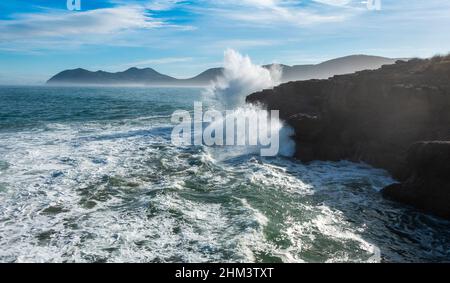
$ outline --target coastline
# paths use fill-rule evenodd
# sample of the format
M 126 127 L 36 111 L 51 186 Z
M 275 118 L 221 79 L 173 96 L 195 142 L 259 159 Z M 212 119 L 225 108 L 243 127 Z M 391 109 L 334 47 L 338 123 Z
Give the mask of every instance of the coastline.
M 425 191 L 431 183 L 430 179 L 414 178 L 408 156 L 408 149 L 417 142 L 444 141 L 450 140 L 450 115 L 445 111 L 450 105 L 450 87 L 448 83 L 450 76 L 450 56 L 422 60 L 398 61 L 393 65 L 386 65 L 377 70 L 357 72 L 353 74 L 335 76 L 327 80 L 318 80 L 300 81 L 283 84 L 271 90 L 266 90 L 252 94 L 247 97 L 247 103 L 263 104 L 268 110 L 280 109 L 280 117 L 295 130 L 295 139 L 297 146 L 295 157 L 302 161 L 325 160 L 332 161 L 347 160 L 357 162 L 365 162 L 377 168 L 385 169 L 402 184 L 410 180 L 419 180 L 426 183 L 420 186 Z M 442 182 L 445 188 L 426 193 L 420 193 L 414 198 L 407 198 L 405 190 L 396 192 L 396 200 L 450 220 L 450 213 L 447 205 L 450 201 L 450 182 Z M 433 168 L 446 167 L 442 160 L 431 159 L 428 164 Z M 431 201 L 423 202 L 419 195 L 433 196 Z M 388 187 L 387 191 L 392 191 L 394 187 Z

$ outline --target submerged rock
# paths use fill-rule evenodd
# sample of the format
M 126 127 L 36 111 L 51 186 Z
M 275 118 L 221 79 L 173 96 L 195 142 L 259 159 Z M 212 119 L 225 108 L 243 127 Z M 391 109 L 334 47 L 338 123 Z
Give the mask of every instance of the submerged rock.
M 391 186 L 385 190 L 385 195 L 395 199 L 438 214 L 445 217 L 450 218 L 444 206 L 450 207 L 450 203 L 443 201 L 448 195 L 449 179 L 440 178 L 441 190 L 431 178 L 413 178 L 411 174 L 411 162 L 415 157 L 424 159 L 426 153 L 419 150 L 422 146 L 415 145 L 409 150 L 412 144 L 423 141 L 450 141 L 450 56 L 422 60 L 398 61 L 392 65 L 384 65 L 381 69 L 370 71 L 363 71 L 348 75 L 335 76 L 327 80 L 318 80 L 300 81 L 283 84 L 271 90 L 267 90 L 247 96 L 247 102 L 264 104 L 269 110 L 280 110 L 280 117 L 295 129 L 296 134 L 294 138 L 297 144 L 296 157 L 303 161 L 320 160 L 349 160 L 357 162 L 361 161 L 387 170 L 404 184 Z M 440 168 L 443 175 L 450 173 L 447 163 L 450 157 L 434 158 L 429 164 L 434 169 Z M 426 150 L 433 151 L 446 142 L 427 143 Z M 418 197 L 410 197 L 414 193 Z

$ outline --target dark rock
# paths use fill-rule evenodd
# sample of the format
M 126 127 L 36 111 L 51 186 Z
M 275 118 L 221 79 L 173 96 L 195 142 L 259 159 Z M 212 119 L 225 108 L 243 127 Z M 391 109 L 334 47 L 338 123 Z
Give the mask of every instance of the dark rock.
M 416 59 L 408 61 L 400 61 L 392 65 L 385 65 L 377 70 L 363 71 L 348 75 L 341 75 L 325 80 L 313 80 L 292 82 L 248 96 L 246 102 L 264 104 L 269 110 L 280 110 L 280 117 L 293 127 L 296 133 L 294 138 L 297 144 L 296 157 L 303 161 L 318 160 L 348 160 L 357 162 L 361 161 L 387 170 L 400 181 L 411 180 L 410 160 L 417 154 L 417 150 L 412 152 L 408 150 L 412 144 L 422 141 L 450 140 L 450 56 L 424 60 Z M 417 185 L 416 192 L 421 189 L 431 198 L 436 200 L 419 203 L 418 199 L 406 202 L 429 211 L 436 212 L 435 206 L 439 206 L 437 198 L 447 189 L 437 190 L 432 188 L 435 184 L 427 183 L 432 178 L 419 178 L 425 183 Z M 434 158 L 432 168 L 441 168 L 443 172 L 447 172 L 449 158 Z M 397 185 L 389 188 L 388 192 L 396 191 L 396 195 L 406 194 L 406 190 Z M 427 151 L 420 154 L 422 162 Z M 401 196 L 395 199 L 402 200 Z
M 422 142 L 414 144 L 408 152 L 407 159 L 406 168 L 408 172 L 408 177 L 402 184 L 394 184 L 385 188 L 382 192 L 385 197 L 390 199 L 412 205 L 418 208 L 432 212 L 437 215 L 450 219 L 450 142 L 441 142 Z

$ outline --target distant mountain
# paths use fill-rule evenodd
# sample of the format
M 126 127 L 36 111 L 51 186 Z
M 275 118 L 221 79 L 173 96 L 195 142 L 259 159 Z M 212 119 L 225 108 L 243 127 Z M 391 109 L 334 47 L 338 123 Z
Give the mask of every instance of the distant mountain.
M 204 86 L 217 79 L 223 72 L 224 68 L 215 68 L 209 69 L 192 78 L 186 79 L 179 79 L 162 74 L 150 68 L 140 69 L 134 67 L 122 72 L 113 73 L 109 72 L 101 71 L 94 72 L 79 68 L 72 70 L 67 70 L 59 73 L 47 81 L 47 84 L 60 85 L 156 85 L 179 86 Z M 375 56 L 359 55 L 353 55 L 327 61 L 316 65 L 296 65 L 292 66 L 284 65 L 280 65 L 283 71 L 282 82 L 313 79 L 323 79 L 338 75 L 353 73 L 357 71 L 378 69 L 383 65 L 394 64 L 397 59 L 393 59 Z M 266 65 L 265 68 L 269 68 L 274 65 Z
M 113 73 L 102 71 L 93 72 L 79 68 L 72 70 L 66 70 L 57 74 L 47 81 L 48 84 L 70 84 L 93 85 L 136 85 L 152 83 L 159 84 L 171 84 L 177 81 L 175 78 L 165 75 L 159 73 L 153 69 L 149 68 L 142 69 L 132 68 L 122 72 Z
M 223 74 L 224 69 L 222 68 L 212 68 L 207 70 L 192 78 L 183 80 L 178 80 L 178 83 L 182 85 L 206 85 L 210 84 L 210 82 L 215 80 L 220 76 Z
M 283 82 L 313 79 L 326 79 L 336 75 L 348 74 L 364 70 L 372 70 L 380 68 L 383 65 L 388 65 L 393 64 L 398 60 L 389 58 L 375 56 L 361 55 L 352 55 L 331 60 L 315 65 L 297 65 L 290 67 L 288 66 L 283 68 Z

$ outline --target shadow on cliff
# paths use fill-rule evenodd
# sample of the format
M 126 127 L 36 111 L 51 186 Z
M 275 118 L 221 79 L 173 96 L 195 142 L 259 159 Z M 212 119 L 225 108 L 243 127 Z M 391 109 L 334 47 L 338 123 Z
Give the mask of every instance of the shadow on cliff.
M 437 56 L 430 59 L 414 59 L 407 61 L 398 61 L 392 65 L 385 65 L 380 69 L 357 72 L 353 74 L 336 76 L 326 80 L 297 81 L 283 84 L 273 89 L 255 93 L 247 97 L 247 102 L 265 105 L 268 110 L 280 110 L 280 117 L 294 128 L 297 147 L 295 158 L 305 162 L 320 160 L 330 161 L 349 160 L 355 162 L 364 162 L 372 166 L 385 169 L 402 184 L 387 187 L 384 191 L 385 196 L 437 215 L 450 219 L 450 176 L 447 163 L 450 152 L 450 123 L 450 55 L 448 56 Z M 432 231 L 441 225 L 441 221 L 383 199 L 380 193 L 361 192 L 345 190 L 333 193 L 330 188 L 330 194 L 354 194 L 368 198 L 362 203 L 353 203 L 348 199 L 328 201 L 324 200 L 326 204 L 343 212 L 352 221 L 373 226 L 385 233 L 377 237 L 389 251 L 395 247 L 388 235 L 395 235 L 405 243 L 416 245 L 423 250 L 435 251 L 430 245 L 443 237 L 430 232 L 431 237 L 424 237 L 428 228 Z M 368 213 L 355 213 L 368 208 Z M 449 239 L 448 231 L 440 232 Z M 447 239 L 444 247 L 450 246 Z

